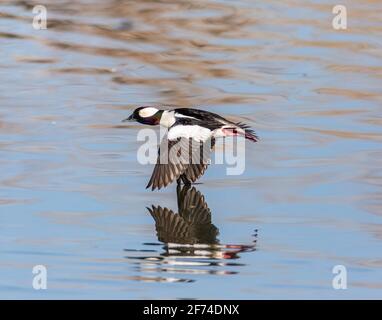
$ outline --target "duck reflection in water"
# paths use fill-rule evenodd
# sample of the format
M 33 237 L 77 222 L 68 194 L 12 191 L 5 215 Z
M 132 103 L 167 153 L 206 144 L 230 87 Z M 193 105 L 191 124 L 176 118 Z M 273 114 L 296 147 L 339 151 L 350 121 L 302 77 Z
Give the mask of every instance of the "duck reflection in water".
M 125 257 L 135 262 L 138 272 L 164 272 L 182 274 L 216 274 L 225 275 L 238 273 L 237 268 L 245 264 L 234 262 L 228 262 L 223 260 L 240 259 L 239 253 L 255 251 L 257 238 L 257 229 L 251 236 L 251 241 L 245 245 L 221 244 L 218 238 L 219 230 L 212 222 L 212 215 L 203 195 L 193 187 L 187 186 L 177 186 L 178 214 L 169 209 L 153 205 L 148 210 L 155 222 L 155 227 L 159 243 L 144 243 L 145 247 L 150 245 L 151 249 L 135 250 L 126 249 L 126 251 L 144 254 L 142 255 Z M 159 277 L 149 277 L 138 275 L 134 280 L 164 282 L 190 282 L 195 281 L 191 279 L 157 276 Z M 161 253 L 153 248 L 159 245 L 163 247 Z
M 176 214 L 170 209 L 152 205 L 152 208 L 147 208 L 154 219 L 158 240 L 164 243 L 195 245 L 199 244 L 214 245 L 219 243 L 217 237 L 219 233 L 218 229 L 211 221 L 211 212 L 202 194 L 193 187 L 184 186 L 182 187 L 178 185 L 177 190 L 178 214 Z

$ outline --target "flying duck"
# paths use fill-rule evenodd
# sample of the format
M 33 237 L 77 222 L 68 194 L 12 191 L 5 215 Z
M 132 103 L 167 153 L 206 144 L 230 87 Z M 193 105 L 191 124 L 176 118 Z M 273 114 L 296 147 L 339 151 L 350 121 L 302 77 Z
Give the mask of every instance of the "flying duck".
M 176 180 L 179 185 L 182 181 L 185 185 L 190 185 L 203 175 L 210 161 L 210 155 L 215 143 L 215 138 L 230 136 L 242 136 L 251 141 L 257 142 L 258 138 L 253 130 L 247 125 L 243 123 L 230 121 L 217 114 L 199 109 L 187 108 L 180 108 L 169 110 L 163 110 L 148 106 L 143 106 L 136 109 L 128 118 L 122 121 L 136 121 L 142 124 L 153 126 L 160 125 L 168 129 L 166 136 L 162 140 L 158 152 L 158 158 L 151 177 L 146 188 L 159 189 L 168 185 Z

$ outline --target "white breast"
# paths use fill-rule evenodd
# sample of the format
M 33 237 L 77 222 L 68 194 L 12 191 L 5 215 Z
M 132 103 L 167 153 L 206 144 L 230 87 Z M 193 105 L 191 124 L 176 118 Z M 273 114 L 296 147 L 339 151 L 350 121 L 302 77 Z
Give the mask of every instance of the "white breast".
M 162 114 L 160 121 L 160 125 L 164 127 L 169 128 L 176 122 L 175 115 L 174 117 L 175 112 L 173 111 L 169 111 L 165 110 Z
M 211 137 L 211 130 L 207 128 L 196 125 L 179 125 L 170 129 L 168 133 L 168 139 L 171 140 L 175 140 L 180 137 L 183 138 L 192 138 L 197 141 L 205 141 Z

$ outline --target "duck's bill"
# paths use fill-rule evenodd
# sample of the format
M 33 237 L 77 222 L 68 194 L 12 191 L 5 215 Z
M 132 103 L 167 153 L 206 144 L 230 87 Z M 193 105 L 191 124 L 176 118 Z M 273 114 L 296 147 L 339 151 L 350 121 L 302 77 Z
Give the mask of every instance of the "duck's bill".
M 134 121 L 133 116 L 134 115 L 131 115 L 127 118 L 122 120 L 122 122 L 129 122 Z

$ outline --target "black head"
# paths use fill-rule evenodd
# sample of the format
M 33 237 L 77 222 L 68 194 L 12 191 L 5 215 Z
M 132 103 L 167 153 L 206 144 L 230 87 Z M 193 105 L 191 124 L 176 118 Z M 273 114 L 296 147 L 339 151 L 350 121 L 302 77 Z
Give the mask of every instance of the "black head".
M 128 118 L 123 120 L 123 122 L 128 121 L 136 121 L 143 124 L 150 125 L 158 125 L 160 122 L 161 117 L 163 112 L 163 110 L 158 110 L 157 108 L 148 106 L 143 106 L 134 110 L 134 111 Z

